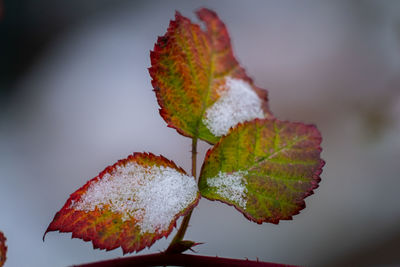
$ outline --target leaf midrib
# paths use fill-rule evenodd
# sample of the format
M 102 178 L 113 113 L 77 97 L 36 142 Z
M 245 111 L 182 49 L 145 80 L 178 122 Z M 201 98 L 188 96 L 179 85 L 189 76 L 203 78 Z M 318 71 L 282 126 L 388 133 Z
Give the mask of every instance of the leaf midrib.
M 277 150 L 267 156 L 262 157 L 262 158 L 257 160 L 256 164 L 255 164 L 246 170 L 250 170 L 257 165 L 261 165 L 263 163 L 268 161 L 272 158 L 286 150 L 288 150 L 290 149 L 296 144 L 307 139 L 308 137 L 309 136 L 305 136 L 301 138 L 298 138 L 295 140 L 281 147 Z
M 213 75 L 214 63 L 215 58 L 214 60 L 215 54 L 213 46 L 211 51 L 210 58 L 210 65 L 208 70 L 209 74 L 208 76 L 209 78 L 207 84 L 206 92 L 204 97 L 203 98 L 202 109 L 200 113 L 200 115 L 197 122 L 195 132 L 196 130 L 196 137 L 198 137 L 199 133 L 200 124 L 207 108 L 207 104 L 209 97 L 211 89 L 211 83 L 214 77 Z

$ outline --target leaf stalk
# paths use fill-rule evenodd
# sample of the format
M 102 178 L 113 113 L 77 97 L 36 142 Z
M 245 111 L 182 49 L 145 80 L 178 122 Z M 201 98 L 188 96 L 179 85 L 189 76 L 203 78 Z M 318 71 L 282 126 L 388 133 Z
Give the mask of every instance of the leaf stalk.
M 183 240 L 185 234 L 191 218 L 192 213 L 192 209 L 183 219 L 180 227 L 178 231 L 168 247 L 165 252 L 166 253 L 172 253 L 173 250 L 174 252 L 174 245 L 178 243 Z M 197 143 L 198 139 L 194 137 L 193 139 L 192 137 L 192 148 L 191 153 L 192 165 L 191 172 L 192 176 L 196 179 L 197 175 L 196 164 L 197 166 Z

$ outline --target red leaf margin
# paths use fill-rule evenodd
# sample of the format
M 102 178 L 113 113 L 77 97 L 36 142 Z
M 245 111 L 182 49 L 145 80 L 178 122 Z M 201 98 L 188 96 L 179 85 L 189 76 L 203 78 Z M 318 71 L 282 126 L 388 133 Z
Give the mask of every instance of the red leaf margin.
M 302 210 L 306 207 L 305 198 L 313 194 L 315 189 L 319 188 L 319 183 L 321 180 L 322 169 L 326 163 L 323 159 L 319 158 L 319 165 L 313 174 L 311 182 L 311 186 L 308 191 L 304 192 L 301 201 L 298 202 L 298 209 L 288 217 L 276 219 L 264 220 L 255 218 L 249 214 L 242 208 L 232 203 L 230 203 L 221 199 L 214 199 L 201 195 L 205 198 L 211 201 L 218 201 L 226 204 L 233 207 L 237 210 L 244 215 L 245 218 L 258 224 L 267 223 L 279 224 L 280 220 L 293 220 L 293 216 L 297 215 Z M 322 148 L 320 145 L 322 141 L 322 138 L 320 133 L 314 124 L 305 124 L 300 122 L 280 121 L 286 123 L 290 123 L 299 125 L 305 128 L 314 128 L 316 136 L 315 137 L 318 141 L 319 145 L 317 149 L 321 154 Z M 275 118 L 271 119 L 260 119 L 256 118 L 256 119 L 242 123 L 237 124 L 235 127 L 231 127 L 229 131 L 226 135 L 227 136 L 234 130 L 238 128 L 243 127 L 247 124 L 254 122 L 258 123 L 266 120 L 275 121 L 279 120 Z M 220 146 L 224 138 L 223 136 L 216 144 L 207 151 L 200 172 L 200 177 L 203 170 L 204 164 L 208 159 L 213 151 L 215 149 Z
M 7 239 L 1 231 L 0 232 L 0 267 L 3 266 L 7 258 L 6 256 L 7 252 L 7 247 L 5 243 Z
M 132 231 L 136 228 L 133 219 L 123 223 L 123 230 L 118 239 L 111 243 L 104 243 L 98 240 L 99 231 L 77 232 L 75 226 L 84 226 L 84 219 L 87 217 L 95 218 L 101 215 L 103 211 L 97 210 L 89 212 L 81 211 L 76 211 L 70 208 L 72 203 L 80 200 L 80 197 L 85 193 L 92 183 L 101 179 L 105 174 L 110 173 L 118 166 L 123 165 L 129 162 L 156 163 L 163 163 L 163 167 L 169 167 L 177 170 L 183 174 L 187 175 L 183 169 L 179 167 L 172 161 L 162 156 L 157 156 L 151 153 L 142 153 L 136 152 L 124 159 L 119 160 L 114 164 L 107 167 L 97 176 L 88 181 L 86 184 L 70 195 L 68 199 L 61 210 L 55 214 L 53 221 L 49 225 L 43 236 L 43 242 L 48 232 L 55 231 L 62 233 L 72 232 L 72 238 L 79 238 L 85 241 L 92 241 L 93 249 L 104 249 L 107 251 L 121 247 L 124 254 L 140 251 L 152 245 L 159 239 L 163 237 L 167 238 L 172 231 L 176 226 L 176 222 L 179 217 L 187 215 L 193 208 L 197 206 L 201 197 L 199 191 L 195 200 L 184 210 L 175 215 L 167 229 L 158 234 L 153 234 L 143 233 L 144 238 L 139 237 L 140 241 L 133 244 L 131 242 L 133 238 L 137 238 Z M 119 217 L 115 215 L 112 219 L 118 219 Z M 127 238 L 120 238 L 124 236 L 125 233 Z
M 156 76 L 156 72 L 159 71 L 155 64 L 160 60 L 160 55 L 165 47 L 172 47 L 172 43 L 174 39 L 173 35 L 175 31 L 181 24 L 193 26 L 202 34 L 203 34 L 209 39 L 210 45 L 216 48 L 222 47 L 225 43 L 229 45 L 229 57 L 230 63 L 237 66 L 235 77 L 250 83 L 253 90 L 262 101 L 262 105 L 261 107 L 266 117 L 270 118 L 274 118 L 268 103 L 268 91 L 255 85 L 252 78 L 247 75 L 245 70 L 239 63 L 233 54 L 233 51 L 228 31 L 224 23 L 219 18 L 215 11 L 205 8 L 201 8 L 195 12 L 197 16 L 206 26 L 206 31 L 202 30 L 198 24 L 192 23 L 190 19 L 182 16 L 180 12 L 176 11 L 175 20 L 171 20 L 167 31 L 164 36 L 159 36 L 154 46 L 153 51 L 150 51 L 151 66 L 148 70 L 152 80 L 151 82 L 159 105 L 159 113 L 166 123 L 168 127 L 175 129 L 180 134 L 190 138 L 197 137 L 179 127 L 179 123 L 176 123 L 173 118 L 173 114 L 169 113 L 163 100 L 161 89 L 162 88 Z M 200 138 L 212 145 L 216 143 L 199 137 Z

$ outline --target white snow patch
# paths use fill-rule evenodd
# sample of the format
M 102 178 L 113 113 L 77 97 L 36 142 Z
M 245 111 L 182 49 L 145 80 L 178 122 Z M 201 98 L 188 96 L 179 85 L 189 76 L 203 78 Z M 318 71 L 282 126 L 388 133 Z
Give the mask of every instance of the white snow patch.
M 203 122 L 211 132 L 216 136 L 221 136 L 226 134 L 232 126 L 234 126 L 239 123 L 251 120 L 257 118 L 264 118 L 264 113 L 262 109 L 262 102 L 249 83 L 243 80 L 227 77 L 225 83 L 227 90 L 222 91 L 220 98 L 210 107 L 206 110 Z
M 105 174 L 102 179 L 92 184 L 78 202 L 71 204 L 71 208 L 84 211 L 92 211 L 96 208 L 101 209 L 107 204 L 112 212 L 121 213 L 123 221 L 129 220 L 132 216 L 136 219 L 142 233 L 160 233 L 168 228 L 175 215 L 182 211 L 195 200 L 198 190 L 197 184 L 194 178 L 183 174 L 172 168 L 159 166 L 145 167 L 135 163 L 128 163 L 124 166 L 117 166 L 115 170 L 110 174 Z
M 227 199 L 228 199 L 243 208 L 246 208 L 247 200 L 247 190 L 246 185 L 247 183 L 244 177 L 249 172 L 245 171 L 240 171 L 229 174 L 220 171 L 217 177 L 207 179 L 207 184 L 208 186 L 216 188 L 218 194 Z

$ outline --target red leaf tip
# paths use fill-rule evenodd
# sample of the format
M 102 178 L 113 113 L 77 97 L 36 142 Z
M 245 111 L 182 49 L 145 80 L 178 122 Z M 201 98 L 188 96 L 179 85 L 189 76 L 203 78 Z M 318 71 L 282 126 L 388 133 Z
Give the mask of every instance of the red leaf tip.
M 3 266 L 6 260 L 7 248 L 6 244 L 6 240 L 7 240 L 3 233 L 0 230 L 0 267 Z

